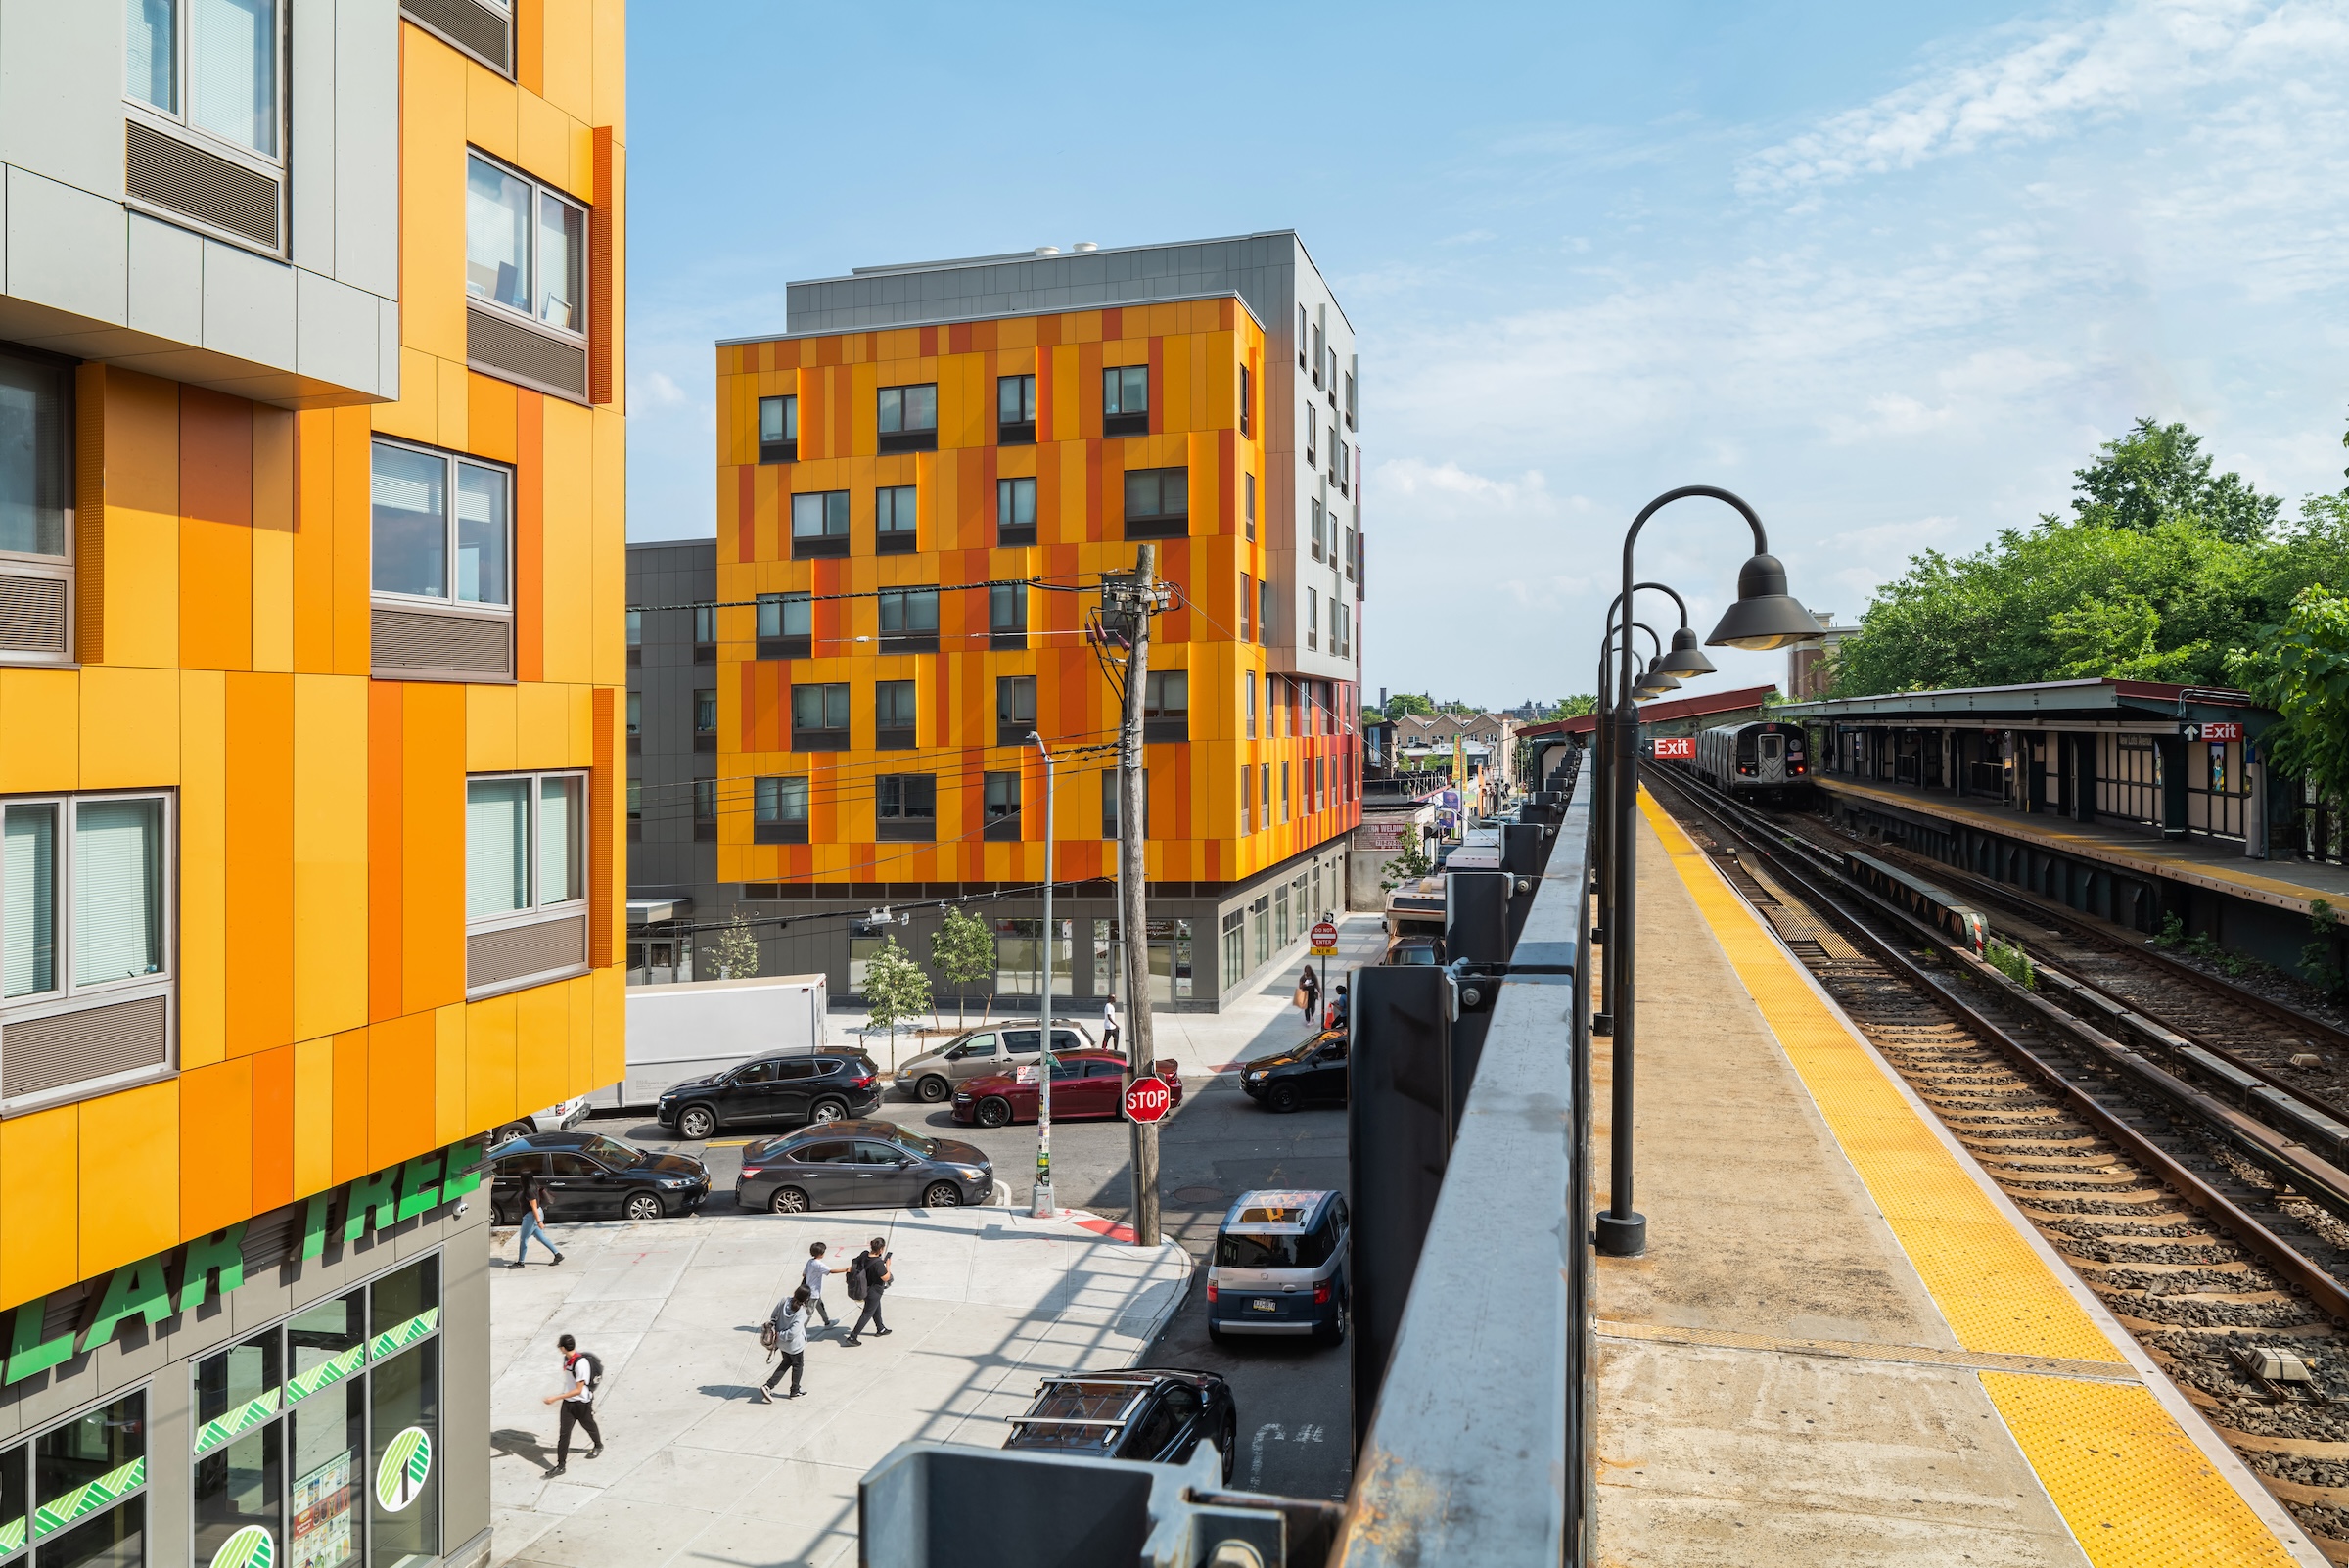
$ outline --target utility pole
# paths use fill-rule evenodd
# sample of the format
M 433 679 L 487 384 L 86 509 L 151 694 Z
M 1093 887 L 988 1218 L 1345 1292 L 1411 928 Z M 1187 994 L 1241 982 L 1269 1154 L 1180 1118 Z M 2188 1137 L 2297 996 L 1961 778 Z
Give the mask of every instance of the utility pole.
M 1038 1099 L 1039 1103 L 1037 1168 L 1032 1203 L 1032 1218 L 1050 1218 L 1058 1215 L 1050 1169 L 1051 1088 L 1055 1061 L 1052 1051 L 1053 999 L 1051 991 L 1054 931 L 1052 917 L 1054 867 L 1054 760 L 1038 732 L 1032 731 L 1030 737 L 1036 744 L 1045 767 L 1045 842 L 1041 935 L 1042 967 L 1039 1009 Z
M 1105 628 L 1127 640 L 1127 657 L 1119 759 L 1119 915 L 1128 983 L 1128 1085 L 1151 1071 L 1153 1040 L 1144 889 L 1146 865 L 1146 803 L 1142 763 L 1150 620 L 1157 606 L 1154 544 L 1142 543 L 1131 576 L 1104 574 L 1102 618 Z M 1129 1122 L 1133 1222 L 1136 1245 L 1153 1248 L 1159 1242 L 1158 1145 L 1155 1125 Z

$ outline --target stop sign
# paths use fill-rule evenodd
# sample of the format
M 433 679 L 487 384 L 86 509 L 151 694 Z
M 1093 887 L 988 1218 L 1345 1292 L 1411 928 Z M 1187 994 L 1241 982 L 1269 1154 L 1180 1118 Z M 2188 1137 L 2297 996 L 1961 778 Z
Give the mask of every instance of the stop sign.
M 1323 921 L 1313 926 L 1309 935 L 1311 944 L 1314 948 L 1334 948 L 1338 939 L 1338 930 L 1333 923 Z
M 1128 1119 L 1140 1123 L 1155 1123 L 1167 1115 L 1172 1103 L 1172 1094 L 1168 1085 L 1156 1076 L 1147 1076 L 1134 1081 L 1128 1086 L 1124 1098 L 1124 1109 Z

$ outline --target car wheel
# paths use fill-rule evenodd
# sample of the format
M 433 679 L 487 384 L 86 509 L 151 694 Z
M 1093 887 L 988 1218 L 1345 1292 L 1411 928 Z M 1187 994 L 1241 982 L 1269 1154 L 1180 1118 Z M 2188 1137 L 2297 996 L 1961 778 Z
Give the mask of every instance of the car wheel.
M 1218 1444 L 1221 1458 L 1223 1483 L 1228 1485 L 1233 1477 L 1236 1459 L 1236 1416 L 1227 1415 L 1221 1429 L 1220 1440 Z
M 990 1128 L 999 1128 L 1008 1124 L 1012 1118 L 1011 1107 L 1008 1101 L 998 1096 L 991 1096 L 980 1102 L 975 1113 L 979 1125 Z
M 1298 1109 L 1301 1102 L 1299 1092 L 1293 1084 L 1277 1084 L 1268 1088 L 1266 1099 L 1268 1110 L 1278 1114 L 1288 1114 Z
M 931 1184 L 923 1193 L 923 1206 L 932 1209 L 962 1206 L 962 1193 L 954 1182 L 942 1180 Z
M 526 1121 L 512 1123 L 502 1126 L 492 1134 L 491 1147 L 511 1138 L 530 1135 L 535 1131 L 533 1124 Z
M 818 1125 L 831 1123 L 844 1119 L 848 1113 L 847 1105 L 837 1100 L 827 1099 L 816 1102 L 811 1111 L 811 1122 Z
M 655 1220 L 665 1217 L 666 1210 L 662 1201 L 657 1195 L 647 1192 L 640 1192 L 630 1196 L 626 1201 L 623 1212 L 627 1219 L 637 1221 Z
M 1316 1343 L 1326 1347 L 1332 1347 L 1344 1344 L 1347 1332 L 1348 1304 L 1342 1297 L 1337 1305 L 1337 1311 L 1328 1326 L 1316 1329 L 1313 1337 Z
M 689 1141 L 701 1141 L 713 1136 L 717 1130 L 717 1120 L 711 1108 L 696 1105 L 688 1108 L 680 1115 L 678 1124 L 680 1135 Z
M 917 1086 L 918 1097 L 924 1102 L 937 1103 L 945 1101 L 950 1093 L 950 1085 L 945 1078 L 931 1074 L 921 1079 Z
M 809 1212 L 812 1206 L 807 1194 L 802 1189 L 786 1186 L 777 1189 L 770 1198 L 770 1212 L 777 1214 L 798 1214 Z
M 1227 1336 L 1211 1321 L 1208 1327 L 1208 1336 L 1211 1344 L 1221 1347 L 1227 1343 Z

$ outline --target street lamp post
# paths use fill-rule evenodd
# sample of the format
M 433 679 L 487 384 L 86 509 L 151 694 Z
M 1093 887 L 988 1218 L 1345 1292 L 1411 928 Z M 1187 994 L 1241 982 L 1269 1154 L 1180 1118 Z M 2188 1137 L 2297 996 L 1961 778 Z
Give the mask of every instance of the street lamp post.
M 1633 1208 L 1635 1098 L 1636 858 L 1635 844 L 1637 778 L 1636 730 L 1631 659 L 1619 660 L 1615 673 L 1618 693 L 1611 772 L 1608 873 L 1614 892 L 1609 931 L 1609 965 L 1616 990 L 1607 999 L 1612 1022 L 1612 1119 L 1609 1206 L 1596 1220 L 1595 1244 L 1602 1254 L 1625 1257 L 1641 1255 L 1645 1247 L 1645 1220 Z M 1783 565 L 1770 553 L 1766 530 L 1755 509 L 1734 493 L 1707 484 L 1673 489 L 1650 501 L 1637 515 L 1624 538 L 1621 600 L 1628 607 L 1635 587 L 1635 547 L 1648 520 L 1664 507 L 1683 498 L 1713 498 L 1733 507 L 1750 526 L 1755 550 L 1739 571 L 1739 593 L 1705 643 L 1767 651 L 1817 635 L 1817 621 L 1787 593 Z
M 1052 979 L 1053 942 L 1052 907 L 1054 869 L 1054 759 L 1039 734 L 1032 730 L 1029 739 L 1035 742 L 1044 764 L 1044 881 L 1042 897 L 1040 1006 L 1039 1012 L 1037 1170 L 1032 1201 L 1032 1217 L 1040 1219 L 1058 1216 L 1050 1169 L 1050 1127 L 1052 1073 Z

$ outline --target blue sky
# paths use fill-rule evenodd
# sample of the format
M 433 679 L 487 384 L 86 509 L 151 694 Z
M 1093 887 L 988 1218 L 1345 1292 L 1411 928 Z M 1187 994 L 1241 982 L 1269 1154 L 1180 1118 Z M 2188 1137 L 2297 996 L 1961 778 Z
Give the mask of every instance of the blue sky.
M 1095 241 L 1108 246 L 1296 226 L 1360 333 L 1369 599 L 1362 629 L 1366 682 L 1495 704 L 1587 689 L 1625 524 L 1651 494 L 1692 482 L 1727 485 L 1759 507 L 1801 599 L 1852 619 L 1917 549 L 1965 550 L 2066 501 L 2072 471 L 2140 413 L 2189 422 L 2225 466 L 2288 498 L 2341 485 L 2349 330 L 2349 1 L 2129 0 L 2105 6 L 1678 4 L 1476 8 L 809 6 L 746 0 L 640 0 L 631 8 L 630 537 L 707 535 L 714 525 L 713 342 L 784 327 L 784 283 L 866 264 Z M 1639 574 L 1679 585 L 1708 628 L 1746 550 L 1730 513 L 1686 502 L 1647 529 Z M 1779 677 L 1783 656 L 1728 655 L 1710 686 Z

